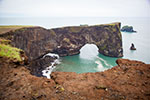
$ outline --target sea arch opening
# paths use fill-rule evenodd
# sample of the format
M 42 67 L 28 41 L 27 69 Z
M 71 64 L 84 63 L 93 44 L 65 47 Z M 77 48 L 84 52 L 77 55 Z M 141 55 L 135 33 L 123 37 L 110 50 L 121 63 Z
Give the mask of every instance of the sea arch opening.
M 98 50 L 99 50 L 97 46 L 94 44 L 85 44 L 80 50 L 80 55 L 79 53 L 80 58 L 85 59 L 91 60 L 97 57 L 99 53 Z
M 79 51 L 80 51 L 80 53 L 76 55 L 70 56 L 61 57 L 61 62 L 58 66 L 57 64 L 56 71 L 70 72 L 83 73 L 92 72 L 96 72 L 103 71 L 105 69 L 99 58 L 99 53 L 98 49 L 99 51 L 98 47 L 94 44 L 86 44 L 82 46 Z

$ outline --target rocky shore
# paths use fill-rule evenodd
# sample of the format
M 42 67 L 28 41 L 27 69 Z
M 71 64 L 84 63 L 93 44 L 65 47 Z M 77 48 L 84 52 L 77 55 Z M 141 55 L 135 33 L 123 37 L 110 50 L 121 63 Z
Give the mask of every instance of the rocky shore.
M 38 77 L 31 75 L 29 70 L 26 67 L 26 65 L 22 65 L 15 63 L 11 60 L 7 58 L 1 57 L 0 60 L 0 100 L 55 100 L 107 100 L 149 100 L 150 98 L 150 64 L 144 64 L 143 62 L 137 61 L 133 61 L 125 59 L 118 59 L 117 62 L 118 65 L 110 69 L 103 72 L 89 73 L 77 74 L 73 72 L 53 72 L 51 76 L 51 80 L 43 77 Z
M 50 65 L 56 58 L 50 57 L 43 57 L 46 53 L 53 52 L 58 54 L 61 56 L 74 55 L 79 53 L 79 49 L 86 43 L 93 43 L 97 45 L 100 53 L 108 56 L 119 57 L 123 56 L 122 43 L 122 39 L 120 31 L 120 23 L 114 23 L 112 24 L 108 24 L 92 26 L 69 27 L 59 28 L 49 30 L 39 27 L 31 27 L 21 28 L 4 33 L 0 33 L 0 100 L 121 100 L 150 100 L 150 64 L 146 64 L 142 62 L 138 61 L 133 61 L 126 59 L 118 59 L 116 62 L 118 65 L 110 69 L 103 72 L 89 73 L 78 74 L 73 72 L 52 72 L 50 80 L 45 77 L 41 77 L 41 71 Z
M 19 28 L 11 30 L 8 32 L 4 33 L 0 33 L 0 38 L 4 38 L 2 39 L 10 41 L 10 45 L 14 47 L 18 48 L 24 51 L 29 60 L 29 64 L 27 67 L 31 72 L 34 75 L 38 76 L 42 76 L 42 72 L 46 67 L 51 66 L 51 62 L 55 59 L 49 57 L 43 58 L 44 55 L 48 53 L 54 53 L 59 55 L 60 56 L 66 56 L 75 55 L 80 53 L 80 49 L 86 44 L 88 43 L 97 45 L 99 52 L 100 53 L 107 56 L 116 57 L 122 57 L 123 55 L 122 40 L 122 36 L 120 31 L 121 23 L 117 22 L 116 23 L 87 26 L 78 26 L 64 27 L 51 29 L 47 29 L 40 27 L 27 27 Z

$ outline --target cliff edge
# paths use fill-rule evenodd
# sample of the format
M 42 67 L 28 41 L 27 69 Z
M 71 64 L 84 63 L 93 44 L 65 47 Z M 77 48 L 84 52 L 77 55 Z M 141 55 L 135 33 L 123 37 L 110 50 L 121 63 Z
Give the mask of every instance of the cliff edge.
M 95 44 L 99 48 L 99 52 L 104 55 L 108 56 L 117 57 L 122 57 L 123 55 L 122 42 L 122 38 L 120 30 L 120 23 L 113 23 L 111 24 L 106 24 L 91 26 L 79 26 L 65 27 L 52 29 L 48 30 L 41 27 L 28 27 L 15 30 L 2 34 L 0 34 L 0 38 L 1 37 L 11 40 L 11 45 L 12 45 L 20 49 L 24 50 L 30 61 L 33 60 L 40 58 L 40 57 L 49 52 L 51 52 L 59 54 L 61 56 L 65 56 L 79 54 L 80 52 L 79 50 L 87 43 L 91 43 Z
M 135 100 L 149 100 L 150 98 L 150 64 L 146 64 L 142 62 L 138 61 L 133 61 L 125 59 L 118 59 L 117 62 L 118 66 L 116 66 L 110 69 L 103 72 L 89 73 L 77 74 L 73 72 L 53 72 L 51 76 L 51 80 L 43 77 L 38 77 L 31 75 L 29 70 L 25 68 L 25 65 L 18 65 L 11 60 L 7 59 L 9 58 L 0 57 L 0 100 L 55 100 L 130 100 L 128 99 Z

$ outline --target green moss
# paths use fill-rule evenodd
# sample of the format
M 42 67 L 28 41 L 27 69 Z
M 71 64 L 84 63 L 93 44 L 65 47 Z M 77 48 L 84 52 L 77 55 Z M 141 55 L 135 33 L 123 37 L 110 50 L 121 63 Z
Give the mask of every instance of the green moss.
M 112 32 L 117 32 L 117 31 L 116 27 L 112 27 Z
M 54 36 L 57 34 L 52 30 L 50 30 L 50 33 Z
M 6 44 L 6 45 L 10 44 L 11 41 L 9 40 L 4 39 L 0 38 L 0 44 Z
M 106 43 L 104 46 L 99 49 L 104 50 L 105 50 L 107 46 Z
M 21 50 L 17 48 L 10 46 L 11 45 L 0 44 L 0 56 L 3 57 L 7 57 L 13 59 L 17 59 L 15 60 L 21 61 L 20 52 Z
M 71 27 L 69 28 L 70 32 L 75 32 L 76 33 L 81 31 L 82 27 Z

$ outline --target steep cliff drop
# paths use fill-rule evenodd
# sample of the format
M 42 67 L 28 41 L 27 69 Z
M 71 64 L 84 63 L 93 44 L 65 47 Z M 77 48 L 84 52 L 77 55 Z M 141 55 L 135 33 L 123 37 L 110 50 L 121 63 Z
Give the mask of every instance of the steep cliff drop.
M 43 70 L 47 67 L 44 66 L 49 66 L 52 64 L 48 65 L 48 63 L 53 60 L 55 59 L 46 57 L 46 60 L 42 59 L 44 55 L 51 52 L 52 53 L 58 54 L 60 56 L 66 56 L 78 54 L 80 53 L 80 49 L 87 43 L 91 44 L 95 44 L 98 48 L 100 53 L 107 56 L 116 57 L 122 57 L 123 55 L 122 42 L 122 38 L 120 30 L 121 23 L 113 23 L 111 24 L 106 24 L 90 26 L 79 26 L 65 27 L 52 29 L 48 30 L 40 27 L 33 27 L 17 29 L 4 34 L 1 34 L 0 37 L 3 37 L 10 40 L 12 45 L 25 51 L 26 55 L 28 56 L 29 60 L 31 63 L 29 67 L 29 68 L 33 74 L 38 73 L 37 77 L 38 76 L 41 76 L 41 72 L 39 72 L 37 72 Z

